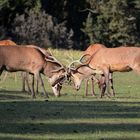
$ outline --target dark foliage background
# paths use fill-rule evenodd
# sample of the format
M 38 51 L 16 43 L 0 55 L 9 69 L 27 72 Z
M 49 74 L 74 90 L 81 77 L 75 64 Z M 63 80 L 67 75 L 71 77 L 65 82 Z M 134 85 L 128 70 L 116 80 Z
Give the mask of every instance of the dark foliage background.
M 34 44 L 38 45 L 42 47 L 51 47 L 55 48 L 76 49 L 84 50 L 90 43 L 102 43 L 109 47 L 116 47 L 122 45 L 140 45 L 140 1 L 138 0 L 75 0 L 27 0 L 0 0 L 0 40 L 10 38 L 19 44 Z

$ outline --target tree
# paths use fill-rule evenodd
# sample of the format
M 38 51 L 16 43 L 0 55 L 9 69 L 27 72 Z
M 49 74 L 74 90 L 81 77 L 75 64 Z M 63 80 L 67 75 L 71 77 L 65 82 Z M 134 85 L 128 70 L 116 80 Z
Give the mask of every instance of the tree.
M 36 10 L 34 9 L 32 10 L 26 11 L 25 14 L 21 15 L 17 15 L 17 17 L 16 17 L 13 25 L 13 29 L 12 33 L 16 36 L 16 40 L 18 40 L 19 44 L 33 44 L 38 45 L 42 47 L 47 47 L 49 46 L 57 48 L 61 47 L 62 48 L 71 48 L 73 47 L 73 43 L 72 39 L 73 35 L 73 31 L 72 30 L 68 31 L 66 27 L 64 22 L 58 24 L 56 19 L 52 17 L 52 16 L 45 13 L 45 11 L 41 11 L 41 10 L 36 12 Z
M 93 37 L 94 37 L 93 33 L 94 35 L 93 28 L 93 21 L 92 14 L 90 11 L 85 22 L 83 22 L 83 24 L 85 28 L 81 28 L 82 31 L 89 37 L 89 41 L 90 43 L 94 43 L 94 41 L 95 41 Z
M 135 44 L 137 39 L 137 30 L 136 21 L 135 23 L 136 18 L 132 15 L 128 7 L 128 3 L 127 0 L 106 0 L 102 0 L 97 2 L 99 3 L 93 6 L 93 5 L 90 6 L 97 9 L 91 9 L 99 13 L 95 15 L 93 12 L 94 16 L 94 22 L 91 29 L 91 27 L 91 24 L 90 26 L 91 30 L 89 38 L 91 38 L 91 33 L 93 37 L 93 42 L 99 42 L 111 47 L 117 46 L 123 44 Z M 92 3 L 89 4 L 93 4 L 92 1 L 88 1 Z

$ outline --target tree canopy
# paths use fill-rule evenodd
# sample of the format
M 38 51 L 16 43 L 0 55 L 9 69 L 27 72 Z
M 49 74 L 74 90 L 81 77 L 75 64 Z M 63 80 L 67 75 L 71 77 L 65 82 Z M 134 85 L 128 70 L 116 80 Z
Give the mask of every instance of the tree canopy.
M 75 0 L 27 0 L 19 0 L 21 1 L 13 0 L 0 0 L 0 29 L 1 31 L 0 35 L 0 39 L 12 38 L 16 43 L 23 44 L 36 44 L 42 47 L 50 46 L 55 48 L 76 49 L 84 50 L 89 44 L 94 43 L 101 43 L 109 47 L 116 47 L 122 45 L 139 45 L 140 43 L 140 1 L 138 0 Z

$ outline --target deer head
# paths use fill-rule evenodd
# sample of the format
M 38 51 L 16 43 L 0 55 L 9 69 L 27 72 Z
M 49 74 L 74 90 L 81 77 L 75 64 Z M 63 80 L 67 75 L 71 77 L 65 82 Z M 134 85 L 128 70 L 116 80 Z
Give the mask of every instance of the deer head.
M 67 69 L 67 75 L 68 79 L 67 77 L 68 80 L 73 82 L 74 84 L 75 89 L 78 90 L 79 90 L 82 82 L 85 78 L 89 78 L 92 75 L 98 74 L 102 74 L 103 73 L 102 70 L 93 68 L 90 65 L 91 57 L 88 57 L 88 60 L 87 57 L 88 56 L 90 55 L 85 54 L 87 55 L 83 55 L 79 60 L 76 60 L 69 64 L 68 68 Z

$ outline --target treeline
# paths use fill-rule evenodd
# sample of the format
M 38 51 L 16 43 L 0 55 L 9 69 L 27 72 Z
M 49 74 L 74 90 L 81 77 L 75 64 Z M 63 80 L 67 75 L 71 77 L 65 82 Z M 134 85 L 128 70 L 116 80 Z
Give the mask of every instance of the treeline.
M 33 44 L 38 45 L 42 47 L 49 47 L 70 49 L 70 48 L 83 50 L 91 43 L 102 43 L 109 47 L 114 47 L 122 45 L 140 45 L 140 0 L 0 0 L 0 40 L 9 38 L 13 40 L 19 44 Z

